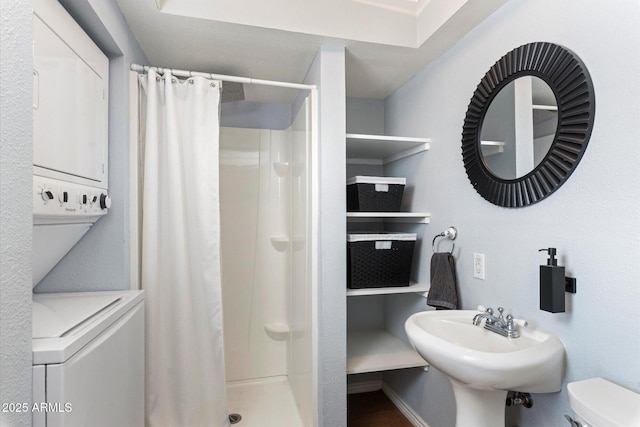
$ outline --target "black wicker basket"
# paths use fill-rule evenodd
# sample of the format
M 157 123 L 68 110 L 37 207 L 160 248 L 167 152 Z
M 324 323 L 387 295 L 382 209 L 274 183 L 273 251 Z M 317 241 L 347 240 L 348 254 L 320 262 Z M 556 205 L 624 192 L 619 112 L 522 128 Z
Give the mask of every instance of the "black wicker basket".
M 347 284 L 350 289 L 409 286 L 410 282 L 411 267 L 416 238 L 416 234 L 412 233 L 366 234 L 354 233 L 347 236 L 347 262 L 348 270 Z
M 350 178 L 347 182 L 347 210 L 351 212 L 395 212 L 400 211 L 404 189 L 406 182 L 406 178 L 381 177 L 358 176 Z

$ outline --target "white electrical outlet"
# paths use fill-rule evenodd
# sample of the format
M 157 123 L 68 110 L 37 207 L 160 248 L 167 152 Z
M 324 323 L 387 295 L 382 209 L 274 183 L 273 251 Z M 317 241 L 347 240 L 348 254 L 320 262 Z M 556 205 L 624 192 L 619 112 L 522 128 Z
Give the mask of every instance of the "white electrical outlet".
M 473 266 L 474 270 L 474 278 L 477 278 L 483 280 L 485 279 L 485 255 L 480 253 L 475 253 L 473 254 L 474 258 L 474 262 Z

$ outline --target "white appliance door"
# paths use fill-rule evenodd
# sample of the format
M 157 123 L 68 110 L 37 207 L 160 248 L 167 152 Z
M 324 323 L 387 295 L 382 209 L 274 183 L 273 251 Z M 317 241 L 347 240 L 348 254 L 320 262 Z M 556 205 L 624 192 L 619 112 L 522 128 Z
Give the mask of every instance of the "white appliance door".
M 107 133 L 107 83 L 102 75 L 98 74 L 99 70 L 92 68 L 76 47 L 72 47 L 73 40 L 64 40 L 37 16 L 33 17 L 34 45 L 34 99 L 33 103 L 34 123 L 34 146 L 33 161 L 36 166 L 89 179 L 93 181 L 102 182 L 105 176 Z M 58 21 L 51 21 L 49 25 L 53 25 Z M 81 44 L 82 40 L 74 43 Z
M 43 365 L 37 365 L 32 367 L 32 386 L 33 404 L 38 405 L 42 402 L 46 402 L 46 396 L 45 389 L 46 385 L 45 374 L 46 367 Z M 46 427 L 46 412 L 40 411 L 35 409 L 36 407 L 32 406 L 32 427 Z
M 142 302 L 122 317 L 103 333 L 63 364 L 47 365 L 47 427 L 140 427 L 144 425 L 144 310 Z

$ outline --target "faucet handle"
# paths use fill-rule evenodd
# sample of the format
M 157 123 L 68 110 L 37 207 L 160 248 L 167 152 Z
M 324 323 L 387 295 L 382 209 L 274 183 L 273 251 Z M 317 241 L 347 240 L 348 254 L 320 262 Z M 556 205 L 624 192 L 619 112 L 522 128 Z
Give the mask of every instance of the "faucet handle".
M 504 308 L 502 307 L 498 307 L 497 309 L 500 314 L 499 315 L 499 319 L 503 319 L 503 314 Z
M 513 321 L 516 324 L 522 327 L 526 327 L 528 326 L 528 322 L 526 320 L 522 319 L 514 318 Z
M 478 305 L 477 308 L 478 311 L 486 313 L 493 315 L 494 312 L 492 308 L 486 308 L 482 305 Z
M 516 330 L 513 316 L 510 314 L 509 313 L 506 317 L 506 323 L 507 331 L 514 331 Z
M 517 330 L 513 316 L 510 314 L 506 316 L 506 337 L 509 338 L 518 338 L 520 335 L 518 331 Z

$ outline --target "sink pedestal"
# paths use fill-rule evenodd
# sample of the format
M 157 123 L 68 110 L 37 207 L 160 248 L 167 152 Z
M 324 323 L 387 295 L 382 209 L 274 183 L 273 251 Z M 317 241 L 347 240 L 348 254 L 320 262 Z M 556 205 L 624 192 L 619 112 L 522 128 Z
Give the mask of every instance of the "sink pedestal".
M 481 390 L 470 388 L 449 377 L 454 393 L 456 404 L 456 427 L 505 427 L 505 410 L 507 391 L 503 391 Z

